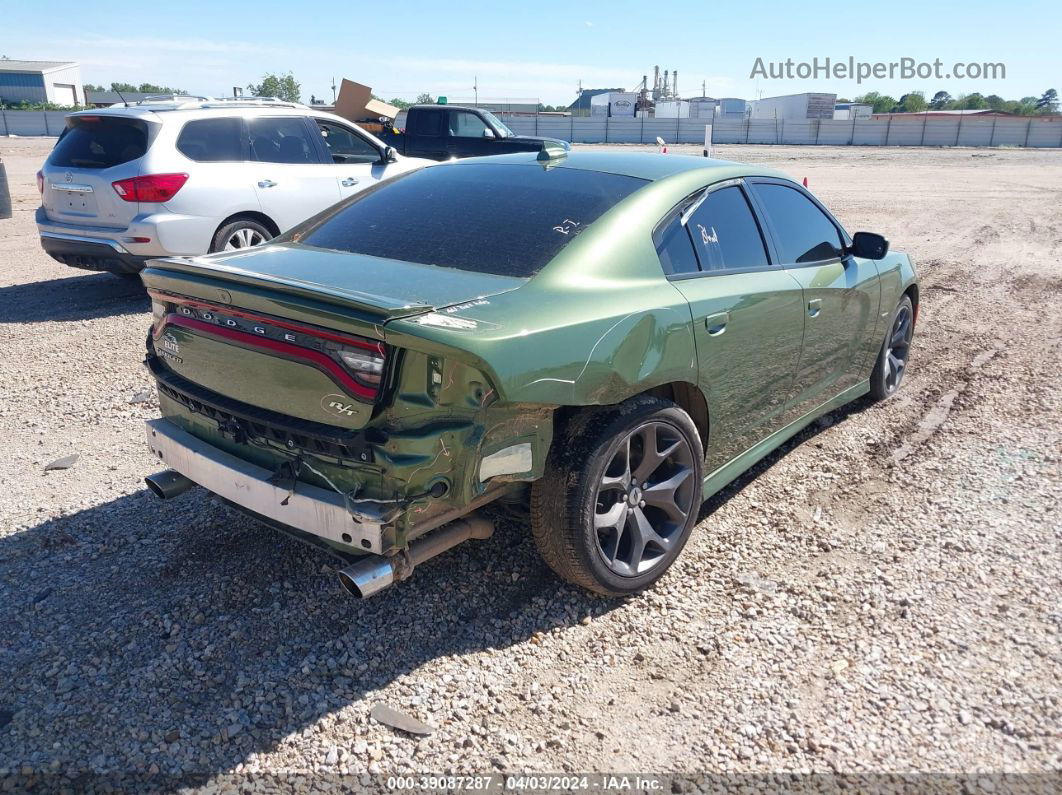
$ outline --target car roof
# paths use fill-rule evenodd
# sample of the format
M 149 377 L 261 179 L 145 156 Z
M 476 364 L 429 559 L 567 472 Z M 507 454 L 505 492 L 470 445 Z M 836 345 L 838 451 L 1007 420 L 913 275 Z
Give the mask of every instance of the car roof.
M 216 100 L 208 99 L 183 99 L 112 105 L 107 107 L 74 112 L 67 115 L 71 117 L 107 115 L 149 119 L 160 122 L 171 115 L 185 117 L 189 115 L 208 116 L 216 114 L 237 115 L 296 115 L 303 116 L 308 114 L 334 116 L 334 114 L 322 109 L 295 103 L 274 101 L 232 100 Z
M 727 179 L 742 176 L 763 176 L 790 179 L 787 175 L 772 169 L 725 160 L 683 155 L 662 154 L 640 151 L 601 151 L 572 150 L 558 153 L 546 160 L 539 160 L 540 153 L 536 152 L 490 156 L 453 161 L 447 165 L 455 166 L 496 163 L 501 164 L 520 164 L 593 171 L 632 177 L 649 181 L 657 181 L 670 177 L 700 171 L 707 180 Z

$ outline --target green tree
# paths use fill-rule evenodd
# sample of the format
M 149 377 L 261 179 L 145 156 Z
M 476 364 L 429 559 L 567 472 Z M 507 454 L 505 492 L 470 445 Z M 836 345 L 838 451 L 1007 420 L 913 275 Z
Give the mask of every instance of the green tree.
M 186 93 L 183 89 L 167 87 L 148 83 L 144 83 L 137 85 L 124 82 L 112 82 L 109 89 L 114 92 L 131 93 L 162 94 L 172 94 L 177 95 Z M 105 90 L 101 88 L 89 89 L 92 90 Z M 86 90 L 90 87 L 85 86 Z
M 900 100 L 900 110 L 909 113 L 919 113 L 927 110 L 927 104 L 923 92 L 917 91 L 904 95 Z
M 411 107 L 413 103 L 409 101 L 399 98 L 393 98 L 387 101 L 387 103 L 401 110 Z
M 979 110 L 988 108 L 988 104 L 984 97 L 979 92 L 975 92 L 968 95 L 960 96 L 957 109 L 966 110 Z
M 1035 109 L 1037 113 L 1044 114 L 1050 114 L 1057 113 L 1059 109 L 1059 103 L 1057 91 L 1052 88 L 1046 91 L 1035 103 Z
M 998 95 L 993 94 L 985 97 L 985 101 L 992 110 L 998 111 L 1002 111 L 1006 102 L 1003 98 Z
M 872 106 L 872 113 L 882 113 L 891 112 L 896 109 L 898 104 L 895 98 L 888 95 L 883 95 L 876 91 L 871 91 L 861 96 L 857 96 L 854 101 L 857 103 L 868 104 Z
M 416 104 L 436 104 L 436 99 L 430 94 L 425 92 L 418 95 L 415 101 Z
M 289 102 L 299 102 L 301 98 L 301 84 L 296 80 L 290 71 L 285 75 L 279 75 L 272 73 L 265 74 L 259 84 L 248 84 L 247 89 L 254 97 L 274 97 Z
M 934 95 L 929 104 L 929 108 L 933 110 L 943 110 L 948 109 L 953 102 L 953 99 L 949 93 L 945 91 L 937 91 Z

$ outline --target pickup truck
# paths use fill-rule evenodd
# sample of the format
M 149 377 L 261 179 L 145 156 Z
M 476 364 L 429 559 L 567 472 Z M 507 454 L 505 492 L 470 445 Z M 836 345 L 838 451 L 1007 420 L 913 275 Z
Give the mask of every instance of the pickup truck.
M 411 106 L 406 112 L 403 132 L 386 131 L 379 137 L 403 155 L 440 160 L 521 152 L 538 152 L 547 146 L 568 150 L 570 146 L 569 142 L 543 137 L 517 135 L 489 111 L 474 107 L 432 104 Z

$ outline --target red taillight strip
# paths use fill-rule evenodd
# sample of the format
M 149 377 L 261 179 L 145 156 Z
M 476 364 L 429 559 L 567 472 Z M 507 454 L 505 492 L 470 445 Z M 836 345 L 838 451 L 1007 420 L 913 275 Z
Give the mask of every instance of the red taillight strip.
M 243 318 L 249 320 L 257 321 L 316 337 L 373 351 L 382 357 L 385 353 L 383 344 L 369 341 L 294 323 L 267 316 L 248 312 L 160 291 L 149 291 L 150 296 L 165 302 L 191 306 Z
M 314 350 L 258 336 L 245 332 L 218 326 L 195 319 L 171 313 L 165 319 L 166 324 L 190 329 L 211 336 L 234 341 L 247 346 L 285 355 L 297 359 L 305 360 L 326 373 L 335 381 L 353 393 L 369 400 L 375 399 L 378 392 L 359 383 L 331 358 L 324 354 Z

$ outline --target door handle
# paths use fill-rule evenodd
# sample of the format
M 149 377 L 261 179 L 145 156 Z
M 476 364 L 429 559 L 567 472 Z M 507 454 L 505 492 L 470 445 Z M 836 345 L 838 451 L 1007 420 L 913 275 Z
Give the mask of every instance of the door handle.
M 277 183 L 269 179 L 260 180 L 257 184 L 261 188 L 268 188 L 273 187 L 277 185 Z
M 360 179 L 353 177 L 348 177 L 341 180 L 341 185 L 345 187 L 350 187 L 358 184 Z
M 724 311 L 710 315 L 705 318 L 705 326 L 709 335 L 716 336 L 722 334 L 725 330 L 730 318 L 729 313 Z
M 813 299 L 808 302 L 808 315 L 813 318 L 818 316 L 821 312 L 821 299 Z

